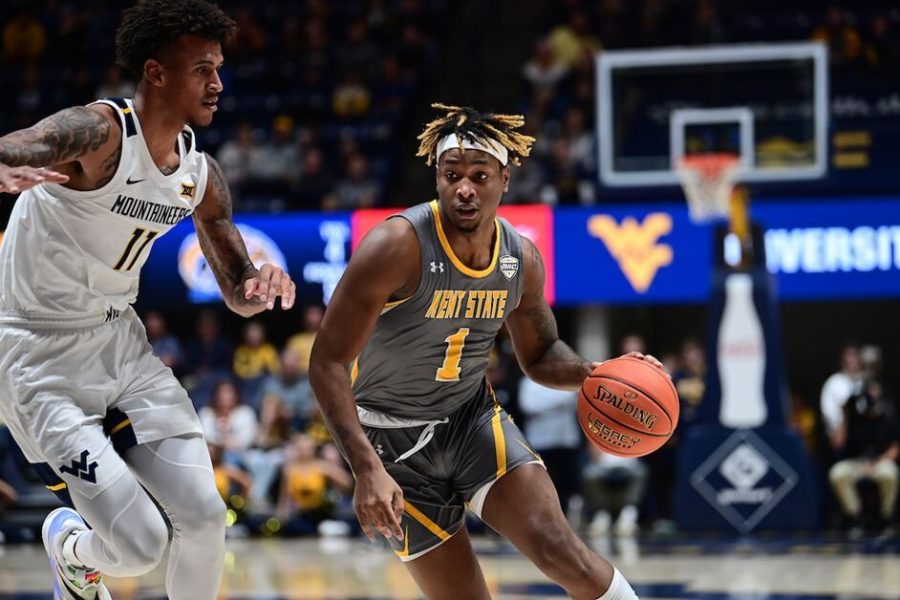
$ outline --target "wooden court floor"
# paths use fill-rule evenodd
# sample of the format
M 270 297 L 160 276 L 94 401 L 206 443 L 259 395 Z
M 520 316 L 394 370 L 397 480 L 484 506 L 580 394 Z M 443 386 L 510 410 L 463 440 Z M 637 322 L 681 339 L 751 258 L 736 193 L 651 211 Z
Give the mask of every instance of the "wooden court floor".
M 734 599 L 739 600 L 827 600 L 900 599 L 900 542 L 848 544 L 834 539 L 808 539 L 747 541 L 685 540 L 662 544 L 595 540 L 591 544 L 617 564 L 643 599 L 686 598 L 700 600 Z M 401 563 L 381 544 L 357 540 L 327 538 L 298 540 L 229 540 L 221 599 L 237 600 L 411 600 L 421 597 Z M 476 543 L 494 598 L 505 600 L 561 599 L 566 595 L 505 542 L 491 538 L 478 538 Z M 39 544 L 0 545 L 0 600 L 49 600 L 51 583 L 43 548 Z M 106 579 L 114 600 L 164 600 L 162 568 L 140 579 Z

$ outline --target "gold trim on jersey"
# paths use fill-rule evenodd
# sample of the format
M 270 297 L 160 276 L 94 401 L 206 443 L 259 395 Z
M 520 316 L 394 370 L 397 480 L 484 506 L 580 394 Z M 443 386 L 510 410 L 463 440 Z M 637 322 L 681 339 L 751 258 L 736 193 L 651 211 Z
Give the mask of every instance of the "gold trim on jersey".
M 409 295 L 409 297 L 399 300 L 388 302 L 384 305 L 382 309 L 380 314 L 382 315 L 386 313 L 409 300 L 413 297 Z
M 403 501 L 405 512 L 436 536 L 444 541 L 450 538 L 451 534 L 444 530 L 437 524 L 406 500 Z
M 438 201 L 434 200 L 430 204 L 435 220 L 435 227 L 439 241 L 443 249 L 453 264 L 459 271 L 468 276 L 474 278 L 484 278 L 491 274 L 495 269 L 500 253 L 500 247 L 501 229 L 499 221 L 495 218 L 494 220 L 495 228 L 495 240 L 491 262 L 488 267 L 482 270 L 476 270 L 467 266 L 457 257 L 450 244 L 443 229 L 440 213 L 438 205 Z
M 67 488 L 67 484 L 65 483 L 60 483 L 58 484 L 45 486 L 49 491 L 54 492 L 62 490 Z

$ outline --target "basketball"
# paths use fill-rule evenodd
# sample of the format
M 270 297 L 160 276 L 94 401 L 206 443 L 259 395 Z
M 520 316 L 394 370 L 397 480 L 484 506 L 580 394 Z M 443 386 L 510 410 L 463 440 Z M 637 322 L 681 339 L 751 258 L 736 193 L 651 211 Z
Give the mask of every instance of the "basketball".
M 583 431 L 592 444 L 606 453 L 624 457 L 638 457 L 647 455 L 661 447 L 671 436 L 677 424 L 679 413 L 679 405 L 677 393 L 671 379 L 660 369 L 641 359 L 626 356 L 607 361 L 595 368 L 583 383 L 577 407 L 577 417 Z

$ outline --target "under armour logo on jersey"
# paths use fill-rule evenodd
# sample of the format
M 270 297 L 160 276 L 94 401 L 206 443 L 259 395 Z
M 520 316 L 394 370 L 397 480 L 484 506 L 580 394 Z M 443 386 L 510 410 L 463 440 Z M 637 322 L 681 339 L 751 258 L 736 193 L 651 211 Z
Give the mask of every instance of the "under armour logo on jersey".
M 62 465 L 59 472 L 71 474 L 91 483 L 96 483 L 96 477 L 95 472 L 98 464 L 95 460 L 88 464 L 89 451 L 85 450 L 81 452 L 80 459 L 73 459 L 71 466 Z
M 433 274 L 438 272 L 443 273 L 445 270 L 444 263 L 440 262 L 430 261 L 430 270 Z
M 383 445 L 381 444 L 376 444 L 374 449 L 377 455 L 381 456 L 384 454 Z

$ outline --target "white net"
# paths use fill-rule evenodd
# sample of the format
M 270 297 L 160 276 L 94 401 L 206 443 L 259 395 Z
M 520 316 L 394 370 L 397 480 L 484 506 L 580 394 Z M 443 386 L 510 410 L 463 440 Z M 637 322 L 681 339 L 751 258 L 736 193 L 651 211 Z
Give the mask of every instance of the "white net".
M 739 169 L 739 161 L 736 156 L 727 154 L 706 154 L 686 156 L 679 161 L 677 172 L 688 201 L 690 218 L 697 223 L 728 217 L 730 212 L 730 199 Z

